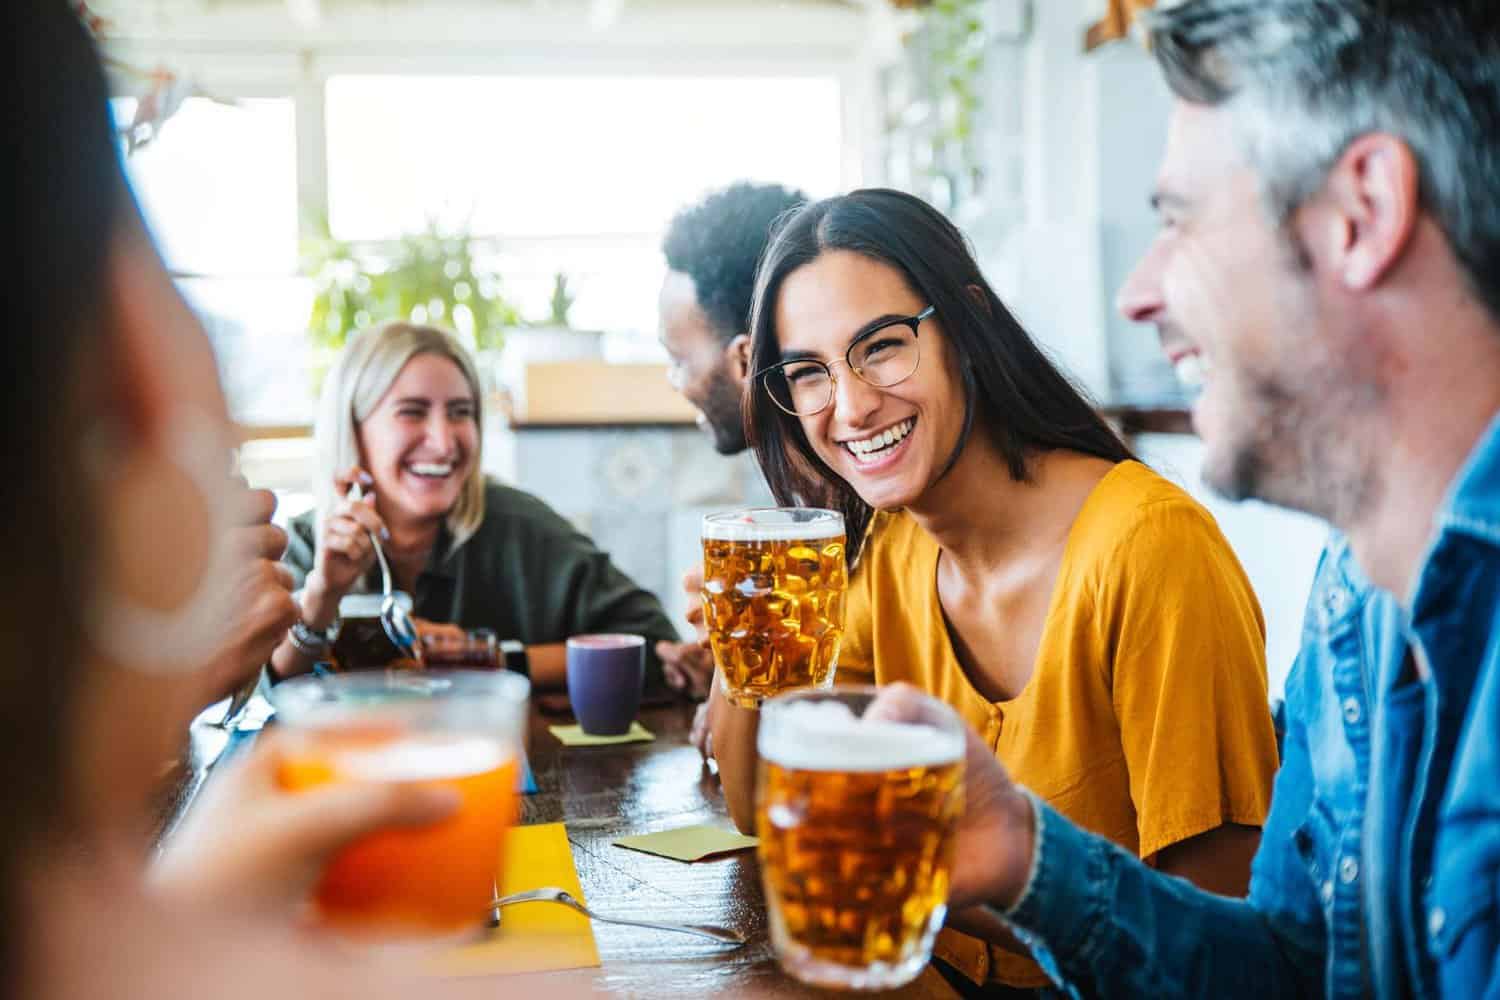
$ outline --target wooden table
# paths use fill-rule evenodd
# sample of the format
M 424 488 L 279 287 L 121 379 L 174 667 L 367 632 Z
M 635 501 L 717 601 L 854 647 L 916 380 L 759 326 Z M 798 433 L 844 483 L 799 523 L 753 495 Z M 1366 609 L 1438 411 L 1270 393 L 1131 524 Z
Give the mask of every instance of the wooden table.
M 831 995 L 795 982 L 780 971 L 771 951 L 758 866 L 754 850 L 689 864 L 611 846 L 618 837 L 704 823 L 729 824 L 717 776 L 710 772 L 687 740 L 694 710 L 691 705 L 643 708 L 640 721 L 658 737 L 655 742 L 596 748 L 564 748 L 546 728 L 571 718 L 533 711 L 528 751 L 539 792 L 524 798 L 523 823 L 565 822 L 587 904 L 603 912 L 675 922 L 715 924 L 735 928 L 750 938 L 748 946 L 731 951 L 681 935 L 597 923 L 593 924 L 602 964 L 601 968 L 522 976 L 507 980 L 507 995 L 524 997 L 549 988 L 648 998 L 725 996 L 806 997 Z M 901 997 L 952 997 L 956 994 L 930 966 L 918 980 L 898 992 Z
M 678 703 L 643 708 L 639 720 L 658 737 L 654 742 L 591 748 L 564 748 L 546 727 L 574 721 L 568 714 L 551 714 L 533 707 L 529 722 L 528 755 L 539 792 L 523 797 L 523 824 L 564 822 L 587 905 L 604 914 L 731 927 L 746 935 L 750 943 L 736 951 L 683 935 L 594 922 L 593 928 L 602 964 L 599 968 L 453 981 L 434 993 L 435 1000 L 505 997 L 548 1000 L 595 994 L 647 998 L 755 997 L 788 998 L 833 995 L 798 983 L 779 970 L 770 946 L 758 865 L 754 850 L 689 864 L 612 846 L 616 838 L 703 823 L 730 825 L 718 780 L 688 741 L 694 706 Z M 204 766 L 222 751 L 226 735 L 199 723 L 179 776 L 169 782 L 161 805 L 163 826 L 171 829 L 204 781 Z M 893 995 L 951 1000 L 956 994 L 931 966 L 917 980 Z M 204 718 L 219 719 L 224 709 L 206 711 Z

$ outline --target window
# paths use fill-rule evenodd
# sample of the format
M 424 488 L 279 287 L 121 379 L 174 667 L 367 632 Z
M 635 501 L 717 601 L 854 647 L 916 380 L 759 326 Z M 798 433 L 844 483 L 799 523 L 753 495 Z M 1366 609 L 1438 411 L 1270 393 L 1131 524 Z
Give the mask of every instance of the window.
M 127 171 L 170 270 L 211 331 L 236 419 L 248 424 L 295 425 L 312 422 L 315 370 L 329 363 L 310 348 L 306 334 L 313 284 L 298 274 L 300 237 L 326 217 L 332 235 L 379 253 L 384 243 L 428 227 L 463 228 L 479 239 L 484 263 L 501 275 L 503 295 L 530 321 L 546 319 L 555 275 L 566 273 L 575 302 L 569 318 L 575 327 L 606 331 L 605 357 L 615 360 L 657 360 L 656 297 L 662 272 L 660 237 L 672 214 L 710 189 L 743 179 L 783 183 L 821 196 L 841 189 L 846 156 L 841 87 L 837 76 L 814 73 L 777 76 L 535 76 L 335 75 L 296 93 L 321 95 L 324 115 L 298 114 L 292 79 L 230 104 L 190 97 L 154 139 L 127 159 Z M 298 146 L 327 154 L 327 196 L 298 188 Z M 118 121 L 129 122 L 137 103 L 125 97 L 113 102 Z
M 775 181 L 823 196 L 841 188 L 842 152 L 840 82 L 832 77 L 337 76 L 328 80 L 326 112 L 331 230 L 338 239 L 379 242 L 435 224 L 493 239 L 505 290 L 527 317 L 543 317 L 554 273 L 565 272 L 577 295 L 573 325 L 619 332 L 654 333 L 656 292 L 661 275 L 660 236 L 671 215 L 703 192 L 738 180 Z
M 306 366 L 286 359 L 303 357 L 310 288 L 297 274 L 299 208 L 296 169 L 295 105 L 289 98 L 247 99 L 231 104 L 190 97 L 163 126 L 159 137 L 127 158 L 127 172 L 156 240 L 183 293 L 200 314 L 214 342 L 235 417 L 247 423 L 301 423 L 311 418 Z M 134 98 L 113 101 L 117 121 L 128 122 L 136 110 Z

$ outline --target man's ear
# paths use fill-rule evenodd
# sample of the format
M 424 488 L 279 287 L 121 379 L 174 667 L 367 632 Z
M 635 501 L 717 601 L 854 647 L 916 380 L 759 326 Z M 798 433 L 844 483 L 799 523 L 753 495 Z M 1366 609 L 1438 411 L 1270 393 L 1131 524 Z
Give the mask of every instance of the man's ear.
M 744 382 L 750 377 L 751 349 L 751 340 L 748 334 L 738 334 L 726 345 L 725 350 L 729 375 L 737 382 Z
M 1356 139 L 1338 160 L 1325 185 L 1324 219 L 1314 227 L 1313 239 L 1322 241 L 1321 255 L 1335 267 L 1344 285 L 1352 290 L 1368 290 L 1379 284 L 1399 261 L 1412 240 L 1420 212 L 1420 173 L 1415 156 L 1405 141 L 1386 133 L 1372 133 Z

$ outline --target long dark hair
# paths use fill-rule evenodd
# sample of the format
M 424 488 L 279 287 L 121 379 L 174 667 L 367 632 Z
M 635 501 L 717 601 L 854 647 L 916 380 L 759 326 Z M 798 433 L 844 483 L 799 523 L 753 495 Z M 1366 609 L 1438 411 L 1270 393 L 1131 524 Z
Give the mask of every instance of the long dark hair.
M 8 646 L 0 674 L 0 786 L 7 816 L 0 826 L 0 998 L 16 991 L 23 964 L 18 948 L 28 924 L 20 912 L 26 856 L 51 839 L 67 808 L 75 734 L 69 722 L 84 659 L 78 617 L 95 579 L 97 513 L 82 449 L 88 411 L 87 359 L 98 354 L 108 298 L 108 260 L 130 201 L 120 170 L 102 69 L 88 35 L 65 0 L 18 0 L 0 5 L 0 31 L 11 40 L 10 61 L 16 82 L 10 97 L 17 139 L 6 145 L 8 204 L 6 327 L 2 367 L 11 374 L 0 400 L 0 445 L 9 467 L 0 481 L 0 628 Z
M 975 428 L 990 438 L 1016 481 L 1030 481 L 1030 458 L 1038 452 L 1066 449 L 1118 462 L 1135 457 L 1084 396 L 1043 353 L 999 299 L 983 276 L 964 235 L 942 214 L 916 197 L 890 189 L 863 189 L 808 205 L 784 219 L 761 261 L 752 308 L 752 371 L 760 371 L 781 359 L 774 317 L 781 286 L 790 274 L 830 250 L 853 251 L 900 270 L 910 287 L 935 308 L 962 374 L 965 397 L 965 424 L 944 473 L 955 463 Z M 841 511 L 845 515 L 851 563 L 856 560 L 873 511 L 846 482 L 816 456 L 797 419 L 778 408 L 760 384 L 747 385 L 746 434 L 778 503 L 812 504 Z

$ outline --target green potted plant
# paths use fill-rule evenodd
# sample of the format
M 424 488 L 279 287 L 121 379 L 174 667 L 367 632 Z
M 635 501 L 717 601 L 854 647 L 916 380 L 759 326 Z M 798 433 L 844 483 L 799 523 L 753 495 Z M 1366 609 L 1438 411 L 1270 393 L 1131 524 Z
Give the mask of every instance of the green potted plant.
M 444 232 L 435 224 L 383 247 L 366 248 L 331 236 L 325 220 L 318 235 L 303 247 L 303 270 L 314 282 L 314 299 L 307 329 L 314 356 L 312 368 L 316 393 L 332 360 L 350 336 L 367 327 L 397 319 L 436 324 L 453 330 L 475 350 L 484 369 L 495 367 L 508 331 L 520 325 L 519 313 L 502 292 L 499 274 L 482 263 L 475 238 L 466 231 Z
M 602 357 L 602 332 L 574 328 L 569 315 L 575 299 L 566 273 L 557 273 L 554 278 L 547 320 L 515 326 L 507 331 L 507 339 L 500 366 L 501 378 L 510 389 L 517 412 L 525 413 L 525 369 L 529 364 L 595 359 Z

